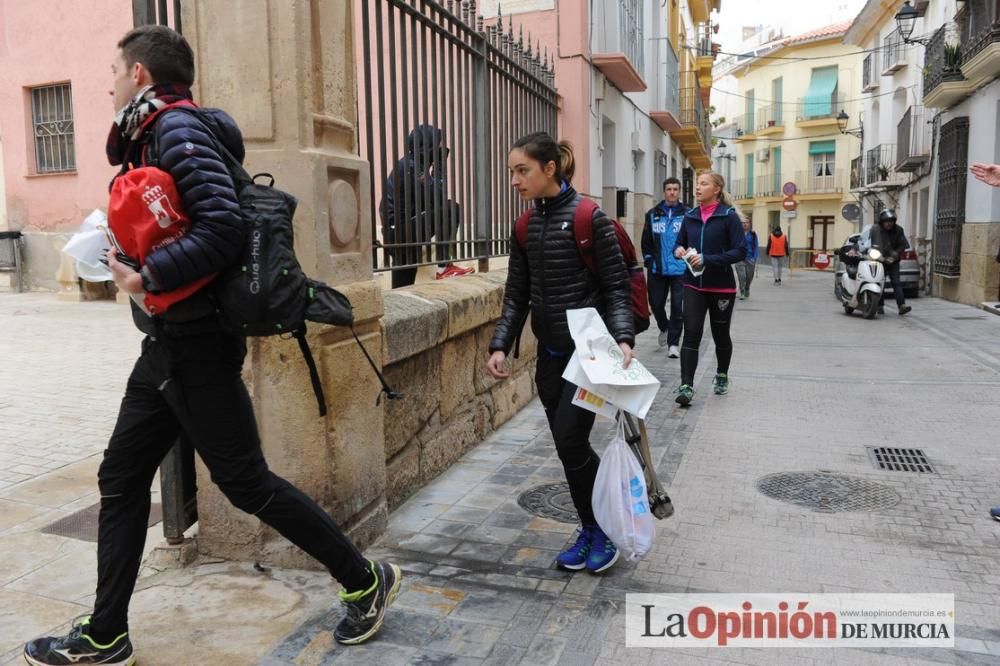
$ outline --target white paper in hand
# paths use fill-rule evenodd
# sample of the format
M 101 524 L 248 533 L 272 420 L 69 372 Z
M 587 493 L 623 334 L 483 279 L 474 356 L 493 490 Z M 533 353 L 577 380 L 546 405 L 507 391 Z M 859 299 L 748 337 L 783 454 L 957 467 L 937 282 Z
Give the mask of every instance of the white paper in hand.
M 564 379 L 607 400 L 623 410 L 644 419 L 659 389 L 660 383 L 635 357 L 626 369 L 621 366 L 625 355 L 610 334 L 596 309 L 584 308 L 566 311 L 569 329 L 577 349 L 563 374 Z
M 80 278 L 92 282 L 100 282 L 112 280 L 113 276 L 108 268 L 101 261 L 105 256 L 109 247 L 108 239 L 102 227 L 107 225 L 107 218 L 101 210 L 95 210 L 84 220 L 78 233 L 74 234 L 63 248 L 62 252 L 76 260 L 76 271 Z

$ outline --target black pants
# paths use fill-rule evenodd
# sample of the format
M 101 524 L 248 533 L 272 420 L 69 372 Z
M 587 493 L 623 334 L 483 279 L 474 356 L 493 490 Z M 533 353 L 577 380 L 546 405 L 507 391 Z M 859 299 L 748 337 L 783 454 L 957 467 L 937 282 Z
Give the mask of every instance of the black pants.
M 328 568 L 332 575 L 349 591 L 368 588 L 373 582 L 368 562 L 331 519 L 314 501 L 269 470 L 262 453 L 250 397 L 239 375 L 246 350 L 245 340 L 217 332 L 180 338 L 144 339 L 142 353 L 129 378 L 118 419 L 98 473 L 100 494 L 97 591 L 92 624 L 103 635 L 127 632 L 127 610 L 139 570 L 150 508 L 150 488 L 157 467 L 180 434 L 191 441 L 223 493 L 238 509 L 255 515 Z
M 450 241 L 454 241 L 461 222 L 461 208 L 456 202 L 448 200 L 440 214 L 435 215 L 433 211 L 422 212 L 413 217 L 399 235 L 392 238 L 387 242 L 414 243 L 429 241 L 433 237 L 439 241 L 435 246 L 436 261 L 440 264 L 447 264 L 456 254 Z M 424 262 L 424 247 L 417 246 L 395 248 L 389 253 L 394 266 L 411 264 L 410 267 L 393 269 L 391 277 L 393 289 L 414 284 L 418 267 L 412 265 Z
M 893 295 L 898 307 L 905 304 L 905 296 L 901 282 L 900 271 L 900 266 L 898 261 L 892 262 L 884 262 L 883 264 L 893 289 Z M 885 291 L 882 292 L 879 304 L 884 303 L 885 297 Z
M 535 378 L 540 400 L 544 408 L 559 457 L 562 463 L 573 502 L 583 525 L 595 525 L 596 521 L 592 506 L 592 496 L 600 457 L 590 446 L 589 438 L 595 419 L 596 414 L 571 404 L 577 387 L 563 379 L 562 375 L 571 356 L 555 357 L 539 346 Z
M 650 308 L 655 319 L 659 332 L 668 331 L 668 345 L 672 346 L 679 345 L 684 324 L 683 311 L 683 276 L 666 276 L 647 271 L 647 288 L 650 304 Z M 668 296 L 670 301 L 670 315 L 667 319 L 665 307 Z
M 704 292 L 693 289 L 686 289 L 684 300 L 684 310 L 685 328 L 680 360 L 681 364 L 681 383 L 693 386 L 695 373 L 698 365 L 699 349 L 703 333 L 705 316 L 709 315 L 711 332 L 715 344 L 718 367 L 717 373 L 728 373 L 733 349 L 730 334 L 730 327 L 737 294 Z

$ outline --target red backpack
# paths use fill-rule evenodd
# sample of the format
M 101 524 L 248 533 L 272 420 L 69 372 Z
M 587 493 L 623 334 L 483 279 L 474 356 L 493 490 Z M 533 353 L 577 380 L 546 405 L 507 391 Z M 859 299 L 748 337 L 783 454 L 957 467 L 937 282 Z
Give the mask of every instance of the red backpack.
M 637 335 L 650 327 L 650 311 L 648 302 L 646 278 L 643 269 L 639 264 L 635 248 L 626 231 L 616 219 L 610 217 L 629 275 L 631 291 L 631 303 L 634 320 L 634 333 Z M 599 206 L 592 200 L 582 196 L 575 210 L 573 220 L 574 237 L 583 262 L 592 274 L 597 275 L 596 257 L 593 246 L 593 218 Z M 519 247 L 526 249 L 528 226 L 531 213 L 530 207 L 515 222 L 514 236 Z
M 172 176 L 168 172 L 145 164 L 145 148 L 140 164 L 119 175 L 113 182 L 108 209 L 108 223 L 111 239 L 119 253 L 119 259 L 137 269 L 145 264 L 147 256 L 156 250 L 177 240 L 187 232 L 190 226 L 190 221 Z M 144 304 L 151 315 L 163 314 L 174 304 L 189 297 L 214 279 L 214 273 L 171 291 L 145 295 Z M 191 102 L 186 100 L 166 106 L 148 117 L 143 124 L 143 130 L 150 126 L 159 114 L 172 107 L 184 105 L 193 106 Z

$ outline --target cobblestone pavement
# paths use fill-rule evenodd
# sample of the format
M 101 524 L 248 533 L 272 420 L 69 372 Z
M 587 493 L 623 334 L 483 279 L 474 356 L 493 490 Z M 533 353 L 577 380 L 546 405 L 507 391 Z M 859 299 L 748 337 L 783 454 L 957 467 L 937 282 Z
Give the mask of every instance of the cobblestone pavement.
M 658 469 L 678 509 L 675 517 L 658 523 L 655 548 L 639 563 L 621 563 L 602 576 L 558 571 L 552 559 L 573 536 L 574 526 L 529 514 L 516 501 L 522 491 L 564 479 L 537 401 L 392 514 L 387 536 L 366 554 L 396 560 L 404 569 L 403 587 L 376 642 L 346 649 L 331 641 L 340 613 L 324 574 L 273 571 L 267 576 L 240 564 L 210 563 L 144 578 L 133 606 L 132 627 L 142 665 L 204 663 L 205 645 L 218 650 L 212 664 L 621 664 L 851 664 L 1000 663 L 1000 574 L 996 571 L 1000 524 L 988 517 L 989 506 L 1000 503 L 1000 456 L 995 429 L 1000 417 L 1000 316 L 927 297 L 914 301 L 914 312 L 899 318 L 892 307 L 876 322 L 844 315 L 833 298 L 829 275 L 796 272 L 781 288 L 759 281 L 749 301 L 738 303 L 733 326 L 735 349 L 730 396 L 711 396 L 714 351 L 706 338 L 693 406 L 683 411 L 671 402 L 679 364 L 655 349 L 655 334 L 642 335 L 637 354 L 665 383 L 659 400 L 647 419 Z M 626 592 L 840 592 L 954 592 L 959 639 L 951 650 L 657 650 L 625 648 L 624 605 Z M 79 371 L 60 382 L 51 366 L 67 359 L 53 350 L 68 346 L 92 352 L 83 332 L 107 341 L 106 353 L 138 337 L 127 331 L 112 335 L 108 318 L 90 326 L 78 322 L 84 315 L 40 308 L 50 326 L 17 322 L 17 332 L 0 341 L 0 352 L 30 350 L 30 364 L 1 365 L 0 420 L 16 405 L 21 420 L 0 445 L 19 452 L 10 435 L 40 437 L 39 424 L 55 413 L 93 417 L 101 435 L 85 446 L 81 428 L 68 428 L 86 466 L 103 445 L 133 353 L 115 355 L 125 368 L 83 362 L 83 371 L 106 372 L 110 382 L 87 384 L 107 393 L 88 402 L 59 394 L 77 391 Z M 41 627 L 56 627 L 72 608 L 86 609 L 92 580 L 77 587 L 72 567 L 92 568 L 92 545 L 70 539 L 51 543 L 58 556 L 38 556 L 35 530 L 49 519 L 42 505 L 60 484 L 44 484 L 37 497 L 17 494 L 60 469 L 0 489 L 0 580 L 0 664 L 16 657 L 16 645 Z M 776 472 L 844 473 L 894 489 L 901 501 L 886 510 L 835 513 L 812 511 L 766 498 L 756 489 L 759 479 Z M 866 446 L 899 445 L 923 448 L 936 471 L 932 475 L 879 471 L 870 462 Z M 9 378 L 22 384 L 36 380 L 63 401 L 40 404 L 30 387 L 10 391 Z M 593 442 L 601 449 L 611 433 L 607 422 L 596 427 Z M 12 300 L 0 295 L 0 318 L 8 322 Z

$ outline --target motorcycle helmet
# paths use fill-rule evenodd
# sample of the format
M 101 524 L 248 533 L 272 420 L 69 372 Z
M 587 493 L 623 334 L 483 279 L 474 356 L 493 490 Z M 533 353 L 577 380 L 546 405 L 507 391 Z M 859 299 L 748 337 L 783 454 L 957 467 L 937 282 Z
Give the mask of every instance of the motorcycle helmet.
M 889 208 L 882 210 L 879 214 L 879 224 L 883 224 L 887 222 L 895 223 L 897 221 L 897 217 L 894 210 Z

